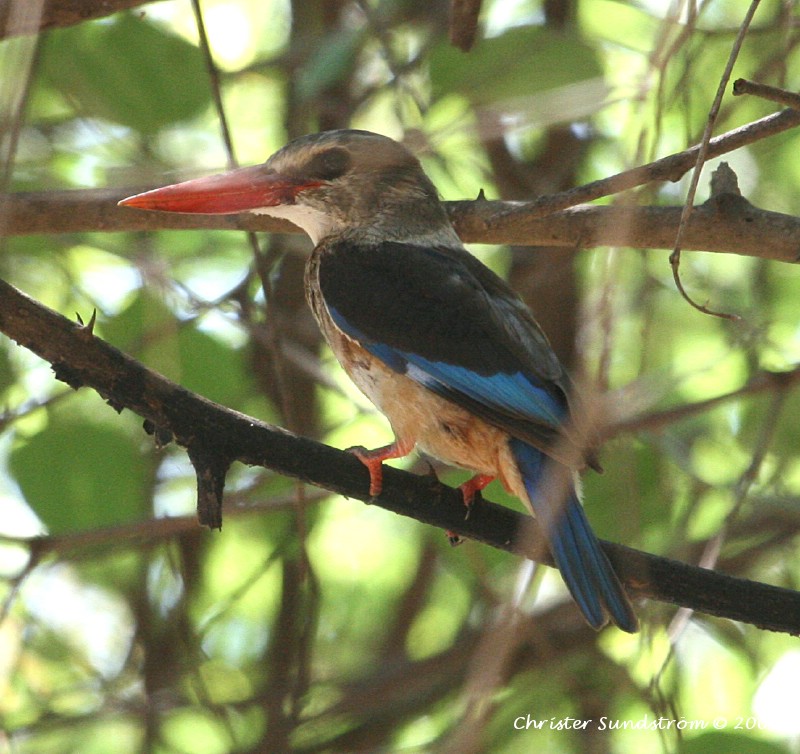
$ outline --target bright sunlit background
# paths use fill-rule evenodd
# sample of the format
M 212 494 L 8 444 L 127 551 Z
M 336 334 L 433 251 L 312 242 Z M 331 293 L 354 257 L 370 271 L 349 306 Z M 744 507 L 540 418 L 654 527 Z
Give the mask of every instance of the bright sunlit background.
M 50 366 L 4 337 L 0 339 L 0 556 L 4 595 L 0 628 L 0 752 L 320 752 L 324 751 L 629 752 L 800 752 L 800 656 L 797 639 L 697 614 L 677 622 L 675 606 L 640 603 L 641 635 L 585 629 L 557 574 L 472 542 L 451 549 L 443 533 L 372 506 L 305 489 L 264 469 L 233 468 L 228 478 L 223 532 L 201 531 L 193 519 L 197 482 L 182 448 L 156 446 L 136 415 L 114 412 L 97 394 L 55 382 Z M 447 42 L 448 3 L 393 0 L 202 0 L 201 7 L 238 163 L 259 163 L 294 135 L 332 127 L 366 128 L 408 141 L 446 199 L 529 198 L 608 175 L 697 143 L 745 8 L 732 0 L 679 3 L 596 0 L 554 2 L 485 0 L 477 46 L 464 54 Z M 265 236 L 257 259 L 245 235 L 237 232 L 98 232 L 3 238 L 0 277 L 68 317 L 97 315 L 95 334 L 191 390 L 232 408 L 340 447 L 389 443 L 390 431 L 321 347 L 299 284 L 307 241 L 299 236 Z M 692 404 L 739 389 L 763 370 L 789 370 L 800 360 L 800 271 L 786 264 L 727 254 L 684 253 L 682 280 L 697 301 L 742 317 L 736 323 L 701 315 L 679 297 L 664 250 L 591 248 L 581 251 L 475 246 L 470 250 L 523 292 L 564 360 L 583 367 L 601 387 L 635 397 L 618 409 L 629 414 Z M 1 145 L 11 191 L 150 187 L 225 169 L 229 162 L 190 0 L 166 0 L 43 34 L 0 41 Z M 743 394 L 655 429 L 620 434 L 601 449 L 604 474 L 584 478 L 587 513 L 600 537 L 696 564 L 724 528 L 720 571 L 796 589 L 800 519 L 800 392 Z M 751 203 L 793 215 L 800 204 L 800 137 L 790 131 L 725 156 Z M 733 74 L 796 90 L 800 79 L 796 3 L 763 1 Z M 628 730 L 515 730 L 514 720 L 526 714 L 538 720 L 630 720 Z M 717 134 L 777 110 L 761 100 L 725 96 Z M 507 662 L 490 673 L 495 634 L 512 604 L 519 608 L 520 629 Z M 687 179 L 641 192 L 641 204 L 681 204 Z M 683 731 L 634 724 L 661 718 L 686 722 Z M 398 464 L 424 474 L 429 466 L 414 456 Z M 442 480 L 456 485 L 465 475 L 436 467 Z M 486 496 L 519 507 L 493 484 Z M 708 168 L 697 200 L 708 197 Z

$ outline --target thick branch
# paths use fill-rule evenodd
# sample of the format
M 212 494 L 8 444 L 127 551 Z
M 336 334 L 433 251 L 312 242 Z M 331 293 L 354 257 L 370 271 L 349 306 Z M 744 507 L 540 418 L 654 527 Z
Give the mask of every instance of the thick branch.
M 87 386 L 94 389 L 116 409 L 128 408 L 146 419 L 146 424 L 162 436 L 172 435 L 187 450 L 196 468 L 201 499 L 211 496 L 210 508 L 199 509 L 200 521 L 217 527 L 221 522 L 221 474 L 234 461 L 263 466 L 348 497 L 369 501 L 367 470 L 355 457 L 227 409 L 190 392 L 150 370 L 93 335 L 90 328 L 71 322 L 0 280 L 0 331 L 51 363 L 57 377 L 74 387 Z M 605 542 L 604 547 L 626 586 L 636 595 L 688 607 L 698 611 L 745 622 L 770 630 L 800 634 L 800 593 L 728 576 Z M 386 467 L 384 491 L 371 503 L 501 549 L 530 557 L 520 542 L 532 542 L 530 536 L 517 536 L 534 524 L 529 517 L 487 502 L 475 506 L 465 521 L 462 494 L 433 480 Z
M 512 244 L 522 246 L 557 246 L 581 248 L 608 245 L 672 249 L 681 213 L 681 207 L 637 207 L 581 206 L 540 217 L 535 204 L 530 203 L 477 200 L 445 203 L 460 237 L 467 243 Z M 0 236 L 31 234 L 161 230 L 166 229 L 218 229 L 279 232 L 300 232 L 292 224 L 263 215 L 219 216 L 182 215 L 171 213 L 149 213 L 116 207 L 116 202 L 134 191 L 102 189 L 0 195 Z M 759 209 L 736 195 L 721 195 L 696 208 L 689 223 L 684 246 L 688 249 L 745 255 L 795 263 L 800 253 L 800 218 Z
M 451 202 L 448 207 L 456 230 L 465 242 L 585 248 L 608 245 L 658 249 L 672 248 L 681 215 L 681 207 L 640 207 L 580 206 L 537 218 L 535 210 L 529 217 L 523 202 Z M 800 218 L 758 209 L 742 198 L 731 194 L 713 198 L 696 208 L 689 221 L 684 240 L 684 249 L 736 254 L 795 263 L 800 257 Z
M 544 246 L 586 247 L 608 245 L 672 249 L 679 225 L 682 207 L 642 207 L 574 206 L 651 182 L 676 181 L 696 163 L 698 146 L 653 162 L 568 191 L 526 202 L 461 201 L 446 204 L 457 231 L 465 242 Z M 146 213 L 115 207 L 117 201 L 135 190 L 108 190 L 0 194 L 0 236 L 32 234 L 177 229 L 240 229 L 249 231 L 298 232 L 291 224 L 264 216 L 242 215 L 237 217 L 182 215 L 170 213 Z M 695 209 L 687 226 L 683 244 L 686 249 L 731 253 L 795 263 L 800 255 L 800 218 L 758 209 L 737 194 L 720 193 Z M 784 110 L 716 137 L 709 142 L 708 157 L 717 156 L 800 125 L 800 111 Z

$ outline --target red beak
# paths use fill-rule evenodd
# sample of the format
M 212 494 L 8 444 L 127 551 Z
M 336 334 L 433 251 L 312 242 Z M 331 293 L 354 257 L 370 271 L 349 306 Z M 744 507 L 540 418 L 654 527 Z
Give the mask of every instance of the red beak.
M 117 204 L 140 209 L 197 214 L 228 214 L 295 203 L 296 195 L 303 190 L 321 185 L 321 181 L 296 178 L 270 172 L 263 165 L 238 169 L 222 174 L 192 180 L 152 190 L 122 200 Z

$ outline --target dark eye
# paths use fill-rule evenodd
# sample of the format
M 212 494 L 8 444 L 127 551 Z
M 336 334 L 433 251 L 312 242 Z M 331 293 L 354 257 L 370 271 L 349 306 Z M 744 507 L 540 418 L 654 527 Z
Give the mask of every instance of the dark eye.
M 348 151 L 343 148 L 335 147 L 319 153 L 313 157 L 307 165 L 306 169 L 309 176 L 323 180 L 332 180 L 341 176 L 346 173 L 350 166 L 350 155 Z

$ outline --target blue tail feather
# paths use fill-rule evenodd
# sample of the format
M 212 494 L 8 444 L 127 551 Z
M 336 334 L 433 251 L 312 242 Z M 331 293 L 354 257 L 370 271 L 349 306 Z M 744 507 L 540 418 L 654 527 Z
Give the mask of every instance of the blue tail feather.
M 542 523 L 555 562 L 570 592 L 590 625 L 597 630 L 607 623 L 608 617 L 623 630 L 632 633 L 638 631 L 638 623 L 628 598 L 590 525 L 574 489 L 559 511 L 547 510 L 538 488 L 545 465 L 545 457 L 542 452 L 520 440 L 510 439 L 510 446 L 538 520 Z

